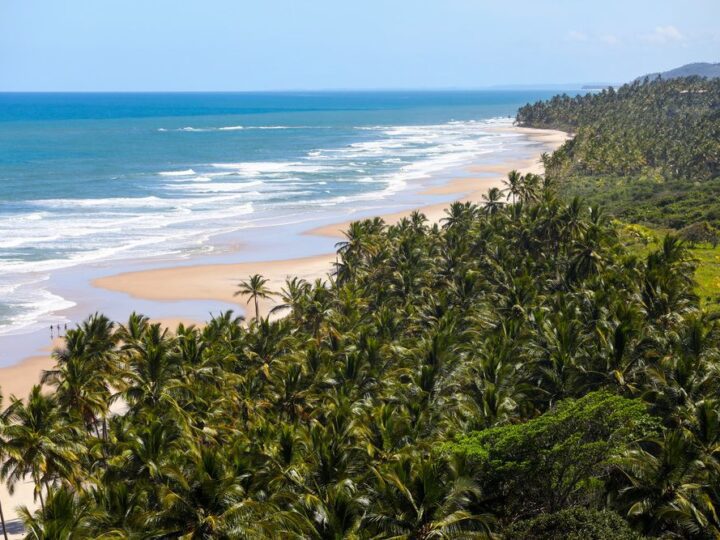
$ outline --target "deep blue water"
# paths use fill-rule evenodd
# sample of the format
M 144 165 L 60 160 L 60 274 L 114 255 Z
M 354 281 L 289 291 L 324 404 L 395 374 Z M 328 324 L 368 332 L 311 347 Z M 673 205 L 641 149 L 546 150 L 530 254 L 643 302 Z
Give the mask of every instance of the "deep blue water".
M 290 220 L 304 220 L 320 209 L 359 207 L 390 197 L 416 180 L 474 161 L 478 156 L 512 144 L 513 139 L 486 132 L 489 119 L 507 118 L 526 102 L 550 97 L 554 91 L 470 91 L 466 92 L 370 92 L 74 94 L 0 94 L 0 334 L 40 325 L 50 312 L 72 304 L 42 287 L 52 271 L 100 260 L 201 252 L 211 249 L 210 236 Z

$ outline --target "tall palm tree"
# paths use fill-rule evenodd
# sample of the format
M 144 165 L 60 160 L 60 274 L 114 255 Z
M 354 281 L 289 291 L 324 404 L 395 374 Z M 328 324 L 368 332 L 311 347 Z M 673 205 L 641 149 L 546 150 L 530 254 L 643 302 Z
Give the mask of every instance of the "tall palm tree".
M 269 313 L 275 313 L 290 309 L 296 318 L 303 302 L 307 300 L 308 293 L 310 289 L 310 284 L 305 280 L 297 277 L 287 278 L 285 286 L 281 290 L 280 295 L 282 302 L 271 309 Z
M 484 211 L 489 214 L 493 215 L 499 212 L 503 205 L 502 200 L 502 191 L 496 187 L 492 187 L 487 193 L 482 196 L 484 203 Z
M 11 423 L 5 428 L 7 458 L 0 471 L 0 476 L 9 479 L 11 485 L 31 474 L 35 485 L 35 493 L 44 509 L 43 486 L 48 493 L 51 482 L 57 479 L 69 482 L 74 482 L 79 456 L 83 449 L 77 441 L 76 428 L 65 420 L 58 406 L 55 396 L 42 394 L 40 385 L 35 385 L 25 404 L 15 400 L 12 405 Z
M 124 373 L 124 388 L 114 398 L 123 397 L 130 406 L 130 411 L 139 412 L 156 407 L 161 404 L 173 407 L 174 403 L 168 391 L 169 387 L 180 373 L 178 362 L 178 356 L 174 348 L 174 341 L 171 337 L 167 328 L 163 329 L 158 322 L 145 327 L 138 339 L 124 345 L 124 355 L 127 368 Z
M 507 178 L 502 182 L 507 187 L 503 190 L 506 194 L 507 198 L 512 198 L 512 204 L 514 205 L 516 201 L 516 197 L 520 196 L 523 188 L 522 184 L 523 182 L 523 178 L 519 171 L 513 170 L 508 173 Z
M 220 450 L 204 448 L 191 450 L 192 457 L 184 474 L 174 477 L 164 498 L 164 508 L 160 517 L 160 522 L 166 534 L 177 534 L 189 539 L 204 539 L 227 537 L 231 528 L 239 528 L 242 522 L 247 534 L 253 523 L 256 534 L 260 532 L 259 519 L 250 517 L 253 504 L 246 500 L 246 495 L 241 483 L 241 478 L 237 476 Z
M 8 423 L 9 418 L 13 412 L 13 406 L 9 406 L 6 410 L 2 408 L 3 396 L 0 388 L 0 480 L 4 480 L 4 476 L 1 473 L 1 468 L 4 462 L 6 450 L 5 433 L 5 429 Z M 3 533 L 5 540 L 8 540 L 7 532 L 4 514 L 2 505 L 2 501 L 0 501 L 0 526 L 2 526 Z
M 19 514 L 27 532 L 25 539 L 41 540 L 83 538 L 113 538 L 112 534 L 104 535 L 107 531 L 93 531 L 90 524 L 92 508 L 87 497 L 78 494 L 67 488 L 63 487 L 54 491 L 48 498 L 46 505 L 33 513 L 25 507 L 20 507 Z
M 59 407 L 74 417 L 80 419 L 89 431 L 94 429 L 98 439 L 101 437 L 97 420 L 106 416 L 108 412 L 108 405 L 110 398 L 110 388 L 105 378 L 106 370 L 102 370 L 100 365 L 95 361 L 87 345 L 87 336 L 83 330 L 69 330 L 66 339 L 66 349 L 56 351 L 52 354 L 58 363 L 56 369 L 44 371 L 41 378 L 41 383 L 55 388 L 55 394 Z
M 632 449 L 624 453 L 618 461 L 618 465 L 624 476 L 624 482 L 619 487 L 618 505 L 631 519 L 638 522 L 649 534 L 660 534 L 669 529 L 681 534 L 693 535 L 703 531 L 709 533 L 714 537 L 720 536 L 720 527 L 716 506 L 709 494 L 708 469 L 700 458 L 698 451 L 688 434 L 678 431 L 671 431 L 654 441 L 650 450 Z
M 248 296 L 248 303 L 252 300 L 254 301 L 255 311 L 255 319 L 259 321 L 259 299 L 268 299 L 276 294 L 265 285 L 270 281 L 259 274 L 253 274 L 248 280 L 240 282 L 238 285 L 238 291 L 234 292 L 234 296 Z

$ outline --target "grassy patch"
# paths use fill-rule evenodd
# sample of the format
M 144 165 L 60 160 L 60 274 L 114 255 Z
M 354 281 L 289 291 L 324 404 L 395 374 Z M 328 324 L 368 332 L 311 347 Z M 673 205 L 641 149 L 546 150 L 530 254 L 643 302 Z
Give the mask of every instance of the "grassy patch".
M 565 198 L 578 196 L 591 205 L 601 205 L 610 214 L 625 222 L 646 224 L 655 228 L 679 229 L 696 222 L 706 221 L 720 229 L 720 178 L 699 182 L 688 180 L 666 180 L 658 172 L 646 171 L 644 175 L 623 177 L 603 176 L 572 176 L 561 181 L 561 190 Z
M 696 289 L 703 305 L 710 310 L 720 310 L 720 246 L 713 248 L 708 245 L 690 249 L 698 261 L 698 265 L 695 276 L 697 283 Z
M 709 243 L 688 247 L 697 263 L 697 268 L 695 273 L 696 285 L 696 291 L 704 308 L 714 311 L 720 310 L 720 246 L 712 247 Z M 666 234 L 673 232 L 669 229 L 652 228 L 641 225 L 620 223 L 620 234 L 624 244 L 632 252 L 644 257 L 650 252 L 660 247 L 662 240 Z

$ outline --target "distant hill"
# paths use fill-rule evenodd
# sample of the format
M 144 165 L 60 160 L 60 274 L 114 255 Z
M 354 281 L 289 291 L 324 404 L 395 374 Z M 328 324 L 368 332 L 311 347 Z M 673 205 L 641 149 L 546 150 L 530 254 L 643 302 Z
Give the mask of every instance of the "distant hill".
M 710 78 L 720 78 L 720 63 L 715 63 L 700 62 L 696 63 L 692 63 L 664 72 L 651 73 L 638 78 L 635 80 L 642 80 L 646 78 L 654 79 L 659 76 L 664 79 L 670 79 L 682 77 L 695 76 Z

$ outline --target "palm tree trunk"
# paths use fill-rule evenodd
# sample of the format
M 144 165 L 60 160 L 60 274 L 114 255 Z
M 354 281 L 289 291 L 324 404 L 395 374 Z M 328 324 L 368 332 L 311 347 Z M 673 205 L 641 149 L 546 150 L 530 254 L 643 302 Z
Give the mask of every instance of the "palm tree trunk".
M 45 507 L 44 500 L 42 492 L 42 485 L 40 481 L 38 476 L 34 473 L 33 476 L 35 483 L 35 487 L 39 496 L 41 505 L 41 509 L 44 515 Z
M 45 499 L 43 499 L 42 492 L 42 486 L 39 484 L 37 484 L 38 495 L 40 496 L 40 511 L 41 509 L 44 515 L 45 512 Z
M 254 298 L 255 308 L 255 318 L 257 322 L 259 319 L 259 311 L 258 298 L 256 294 Z
M 3 530 L 4 540 L 8 540 L 8 538 L 5 520 L 3 511 L 2 507 L 2 503 L 0 499 L 0 526 L 1 524 Z

